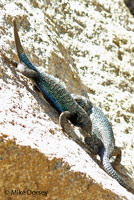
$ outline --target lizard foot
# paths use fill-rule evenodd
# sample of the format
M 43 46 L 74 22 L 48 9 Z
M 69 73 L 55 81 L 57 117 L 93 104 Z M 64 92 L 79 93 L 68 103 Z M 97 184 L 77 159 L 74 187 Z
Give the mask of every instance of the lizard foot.
M 112 164 L 113 168 L 115 168 L 117 170 L 119 165 L 121 161 L 121 157 L 122 153 L 120 148 L 115 146 L 114 151 L 112 153 L 111 158 L 112 156 L 116 156 L 116 157 Z
M 18 63 L 10 59 L 0 50 L 0 53 L 2 57 L 6 63 L 13 66 L 17 68 L 18 64 Z
M 23 74 L 24 75 L 29 78 L 33 78 L 32 79 L 36 78 L 36 76 L 37 72 L 31 69 L 26 68 L 23 64 L 19 63 L 16 62 L 7 57 L 0 49 L 0 53 L 4 60 L 7 64 L 11 65 L 16 68 L 16 70 Z

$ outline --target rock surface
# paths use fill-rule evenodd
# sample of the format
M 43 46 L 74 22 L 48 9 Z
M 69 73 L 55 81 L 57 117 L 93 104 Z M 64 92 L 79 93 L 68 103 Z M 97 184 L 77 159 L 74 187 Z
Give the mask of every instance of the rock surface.
M 62 84 L 65 84 L 69 92 L 88 96 L 92 102 L 99 106 L 107 116 L 111 122 L 115 135 L 116 145 L 122 148 L 122 160 L 120 165 L 118 171 L 123 180 L 133 187 L 134 183 L 134 160 L 133 156 L 134 148 L 134 134 L 133 130 L 134 124 L 134 32 L 134 18 L 130 13 L 123 0 L 111 0 L 107 1 L 101 0 L 81 1 L 83 0 L 61 1 L 48 0 L 44 1 L 11 1 L 2 0 L 0 3 L 0 48 L 9 57 L 17 61 L 13 32 L 12 20 L 15 16 L 18 25 L 19 33 L 22 42 L 26 52 L 34 64 L 49 73 L 60 79 Z M 2 199 L 43 199 L 64 199 L 104 199 L 134 199 L 134 195 L 128 192 L 118 184 L 115 180 L 108 176 L 90 156 L 79 146 L 73 141 L 63 134 L 58 123 L 58 113 L 33 90 L 31 82 L 26 78 L 18 73 L 11 66 L 7 66 L 0 58 L 0 132 L 1 136 L 0 143 L 0 174 L 2 174 L 0 184 L 0 188 Z M 36 191 L 30 194 L 24 193 L 18 191 Z M 11 190 L 16 190 L 16 194 L 12 194 Z M 74 131 L 78 132 L 78 130 L 74 127 Z

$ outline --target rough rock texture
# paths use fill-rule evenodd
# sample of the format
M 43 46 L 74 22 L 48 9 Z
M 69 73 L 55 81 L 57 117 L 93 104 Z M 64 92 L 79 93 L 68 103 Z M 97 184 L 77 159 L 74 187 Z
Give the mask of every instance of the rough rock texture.
M 104 112 L 108 117 L 112 124 L 115 135 L 116 145 L 122 148 L 122 161 L 119 167 L 118 172 L 125 181 L 132 187 L 134 186 L 134 160 L 133 156 L 134 148 L 134 134 L 133 130 L 134 124 L 134 60 L 134 18 L 130 13 L 123 0 L 93 0 L 89 1 L 84 0 L 60 1 L 49 0 L 43 1 L 12 1 L 1 0 L 0 5 L 0 48 L 11 58 L 17 61 L 16 53 L 13 35 L 12 18 L 16 17 L 21 40 L 27 54 L 35 65 L 40 66 L 40 68 L 60 79 L 62 84 L 65 83 L 67 90 L 71 93 L 86 95 L 90 98 L 92 102 L 101 107 Z M 16 72 L 13 68 L 8 66 L 0 59 L 0 132 L 1 136 L 0 145 L 0 174 L 2 174 L 0 182 L 1 199 L 44 199 L 43 194 L 45 195 L 45 199 L 125 199 L 134 199 L 134 195 L 129 193 L 103 171 L 95 161 L 78 145 L 66 136 L 64 136 L 58 123 L 58 113 L 32 89 L 32 84 L 28 79 Z M 47 193 L 20 194 L 19 191 L 44 191 Z M 16 194 L 11 194 L 11 190 L 16 190 Z M 76 132 L 80 132 L 78 130 L 71 127 Z M 5 194 L 5 190 L 8 190 L 9 194 Z

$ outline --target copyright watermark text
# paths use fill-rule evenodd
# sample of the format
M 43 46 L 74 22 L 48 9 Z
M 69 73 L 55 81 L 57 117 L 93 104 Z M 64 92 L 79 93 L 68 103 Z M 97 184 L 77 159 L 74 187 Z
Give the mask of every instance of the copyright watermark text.
M 11 190 L 6 190 L 4 191 L 6 195 L 16 195 L 20 196 L 19 195 L 21 196 L 30 195 L 28 196 L 32 195 L 30 196 L 38 195 L 47 196 L 48 192 L 49 191 L 45 191 L 33 190 L 27 189 L 29 190 L 17 190 L 13 189 Z

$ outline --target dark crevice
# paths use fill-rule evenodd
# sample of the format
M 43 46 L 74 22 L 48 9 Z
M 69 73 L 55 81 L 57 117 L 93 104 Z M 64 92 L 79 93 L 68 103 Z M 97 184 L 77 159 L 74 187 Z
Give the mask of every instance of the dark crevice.
M 130 11 L 131 14 L 134 15 L 134 0 L 124 0 L 124 2 Z

